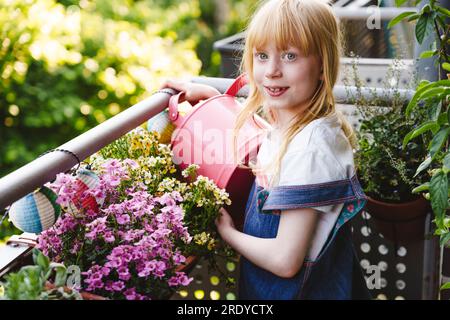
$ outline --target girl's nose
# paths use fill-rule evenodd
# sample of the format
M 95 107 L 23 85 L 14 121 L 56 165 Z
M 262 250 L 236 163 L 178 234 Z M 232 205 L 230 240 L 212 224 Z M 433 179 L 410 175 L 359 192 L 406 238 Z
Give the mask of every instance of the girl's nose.
M 266 78 L 270 79 L 273 78 L 281 77 L 282 75 L 282 74 L 279 63 L 274 59 L 268 63 L 267 68 L 265 74 Z

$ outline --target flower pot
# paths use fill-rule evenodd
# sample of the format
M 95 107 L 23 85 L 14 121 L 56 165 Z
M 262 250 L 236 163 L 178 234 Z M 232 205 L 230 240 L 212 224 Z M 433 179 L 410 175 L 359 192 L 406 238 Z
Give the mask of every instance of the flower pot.
M 94 294 L 87 292 L 80 292 L 81 297 L 82 295 L 83 300 L 94 300 L 98 301 L 103 300 L 109 300 L 108 298 Z
M 367 212 L 373 217 L 376 228 L 385 238 L 395 243 L 404 244 L 424 239 L 425 231 L 425 220 L 427 215 L 430 210 L 430 204 L 426 199 L 421 196 L 414 200 L 402 203 L 391 203 L 385 202 L 368 197 L 368 201 L 366 207 Z
M 186 262 L 176 268 L 176 272 L 182 272 L 189 273 L 196 264 L 198 261 L 198 257 L 196 256 L 191 256 L 193 255 L 186 257 Z

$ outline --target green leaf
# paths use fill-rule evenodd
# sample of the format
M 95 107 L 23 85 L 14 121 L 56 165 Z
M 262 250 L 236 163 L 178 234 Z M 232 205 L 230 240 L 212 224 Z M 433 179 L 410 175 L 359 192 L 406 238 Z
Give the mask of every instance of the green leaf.
M 407 21 L 410 22 L 418 19 L 421 15 L 419 14 L 414 14 L 407 18 Z
M 430 185 L 431 205 L 434 212 L 438 221 L 442 221 L 445 216 L 445 211 L 448 205 L 448 180 L 447 175 L 440 169 L 435 172 L 430 181 Z
M 422 93 L 422 94 L 419 99 L 422 100 L 429 99 L 427 98 L 432 98 L 437 96 L 445 91 L 445 89 L 441 87 L 436 87 L 438 88 L 431 88 Z
M 419 44 L 423 44 L 422 43 L 425 37 L 429 32 L 432 27 L 432 23 L 433 23 L 429 13 L 425 12 L 420 16 L 415 28 L 415 32 L 416 38 Z M 426 8 L 425 6 L 424 9 Z
M 56 274 L 54 283 L 56 287 L 61 287 L 65 285 L 66 284 L 67 276 L 66 268 L 64 267 L 57 267 L 56 270 Z
M 442 109 L 442 101 L 438 101 L 440 102 L 431 105 L 429 111 L 429 115 L 431 120 L 435 121 L 438 120 L 439 117 Z M 433 132 L 434 134 L 437 132 Z
M 448 246 L 448 242 L 450 241 L 450 232 L 447 232 L 443 234 L 440 237 L 440 245 L 443 246 Z
M 437 11 L 447 16 L 448 17 L 450 17 L 450 10 L 447 9 L 443 7 L 437 6 L 436 7 Z
M 432 159 L 433 160 L 441 149 L 444 144 L 447 140 L 448 136 L 450 132 L 450 127 L 446 126 L 446 127 L 441 128 L 441 130 L 435 135 L 430 143 L 430 148 L 429 146 L 430 154 L 430 155 Z
M 449 282 L 445 283 L 445 284 L 441 286 L 440 290 L 450 289 L 450 282 Z
M 445 70 L 450 72 L 450 63 L 446 62 L 445 62 L 443 63 L 442 64 L 442 68 Z
M 429 58 L 437 54 L 437 51 L 435 50 L 427 50 L 429 51 L 425 51 L 420 54 L 420 58 L 425 59 L 425 58 Z
M 418 88 L 414 95 L 408 104 L 407 108 L 406 108 L 405 112 L 407 116 L 410 116 L 411 111 L 417 104 L 421 95 L 427 90 L 438 86 L 450 86 L 450 80 L 447 79 L 434 82 L 430 82 L 422 81 L 418 86 Z
M 448 112 L 443 112 L 445 113 L 441 113 L 438 118 L 437 122 L 439 125 L 443 125 L 448 124 L 448 119 L 449 115 Z
M 54 269 L 63 268 L 61 269 L 66 269 L 65 265 L 61 263 L 53 262 L 51 262 L 49 266 L 49 268 Z
M 449 169 L 450 169 L 450 152 L 448 152 L 444 158 L 443 161 L 444 168 Z
M 49 258 L 45 256 L 44 255 L 41 251 L 37 250 L 34 250 L 33 253 L 33 259 L 36 265 L 37 265 L 42 268 L 42 269 L 45 273 L 49 267 L 50 263 Z
M 421 172 L 427 168 L 428 168 L 432 161 L 432 159 L 431 157 L 427 157 L 419 166 L 414 176 L 415 177 Z
M 408 0 L 395 0 L 395 4 L 398 8 L 399 7 L 407 1 Z
M 404 149 L 409 141 L 422 134 L 430 130 L 435 130 L 439 129 L 439 125 L 434 121 L 428 121 L 424 123 L 418 128 L 411 132 L 406 135 L 403 141 L 403 149 Z
M 412 190 L 412 193 L 418 193 L 429 190 L 430 184 L 431 183 L 427 182 L 417 187 Z
M 430 84 L 431 82 L 428 80 L 421 80 L 416 89 L 417 90 L 421 89 L 422 88 L 426 85 Z
M 403 20 L 407 17 L 411 16 L 412 15 L 417 13 L 413 11 L 407 11 L 409 12 L 404 12 L 395 17 L 390 21 L 388 25 L 388 29 L 393 27 L 393 26 L 397 24 Z
M 404 150 L 407 144 L 412 138 L 412 137 L 416 130 L 413 130 L 411 131 L 405 136 L 403 142 L 402 147 Z

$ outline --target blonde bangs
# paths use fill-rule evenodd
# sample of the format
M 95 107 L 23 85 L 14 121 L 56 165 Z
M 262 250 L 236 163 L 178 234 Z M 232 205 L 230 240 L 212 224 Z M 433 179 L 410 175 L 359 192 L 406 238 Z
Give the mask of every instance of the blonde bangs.
M 278 50 L 286 50 L 290 46 L 296 47 L 306 56 L 317 53 L 317 48 L 314 47 L 315 42 L 311 30 L 309 30 L 307 22 L 302 20 L 302 15 L 298 14 L 299 8 L 295 1 L 276 1 L 269 5 L 265 6 L 258 11 L 254 17 L 247 31 L 247 40 L 246 44 L 249 50 L 262 50 L 270 43 L 274 43 Z

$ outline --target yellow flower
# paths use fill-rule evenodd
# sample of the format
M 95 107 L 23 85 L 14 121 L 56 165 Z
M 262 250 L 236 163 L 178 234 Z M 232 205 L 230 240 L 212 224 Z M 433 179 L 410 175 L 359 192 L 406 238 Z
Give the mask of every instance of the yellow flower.
M 208 234 L 205 232 L 200 233 L 202 234 L 196 234 L 194 237 L 194 242 L 199 245 L 203 245 L 207 243 L 209 238 L 209 232 Z
M 215 247 L 215 241 L 214 239 L 210 239 L 210 240 L 207 247 L 208 249 L 208 250 L 212 251 Z
M 4 288 L 1 284 L 0 286 L 0 297 L 3 297 L 5 292 Z

